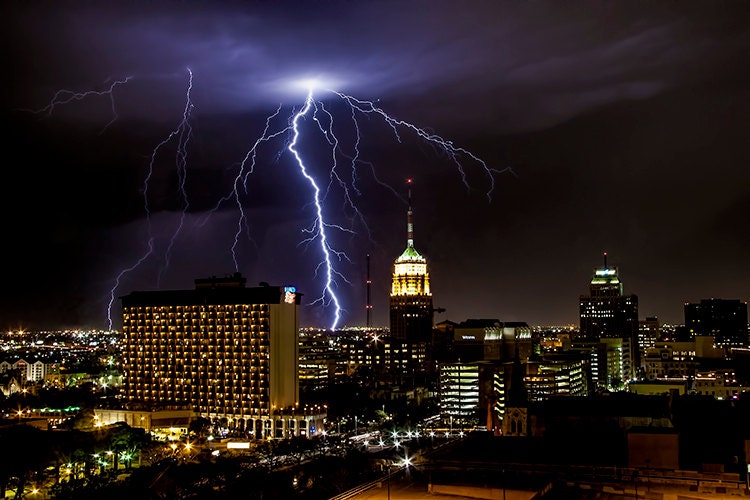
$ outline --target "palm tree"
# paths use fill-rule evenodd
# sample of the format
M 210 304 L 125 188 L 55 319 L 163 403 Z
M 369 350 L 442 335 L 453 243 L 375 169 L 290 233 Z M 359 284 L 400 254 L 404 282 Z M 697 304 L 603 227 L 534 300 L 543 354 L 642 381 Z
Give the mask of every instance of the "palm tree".
M 123 423 L 112 435 L 110 439 L 110 446 L 113 453 L 113 468 L 116 472 L 119 466 L 119 461 L 121 457 L 126 456 L 130 458 L 124 462 L 128 468 L 133 456 L 140 451 L 147 440 L 143 429 L 135 429 Z
M 16 496 L 20 498 L 28 481 L 29 477 L 41 471 L 49 454 L 49 444 L 44 431 L 25 425 L 17 425 L 0 430 L 0 441 L 7 452 L 0 455 L 0 492 L 4 496 L 12 477 L 18 478 Z

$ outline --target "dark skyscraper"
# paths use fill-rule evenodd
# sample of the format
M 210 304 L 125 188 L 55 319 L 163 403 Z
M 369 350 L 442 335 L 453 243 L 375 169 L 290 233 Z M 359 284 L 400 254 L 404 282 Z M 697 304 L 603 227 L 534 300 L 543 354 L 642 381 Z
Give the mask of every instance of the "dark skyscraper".
M 409 206 L 407 216 L 407 246 L 403 253 L 396 259 L 393 267 L 392 286 L 390 298 L 390 328 L 392 337 L 396 340 L 417 341 L 427 341 L 431 339 L 434 312 L 426 259 L 414 248 L 411 200 L 411 192 L 409 188 Z M 407 184 L 411 184 L 410 178 Z
M 640 366 L 640 358 L 638 346 L 638 332 L 639 328 L 638 311 L 638 297 L 634 295 L 623 295 L 623 283 L 620 280 L 617 267 L 607 266 L 607 254 L 604 253 L 604 267 L 596 268 L 590 283 L 590 295 L 581 295 L 579 300 L 580 312 L 580 331 L 579 335 L 582 340 L 593 341 L 603 338 L 623 338 L 629 346 L 629 357 L 632 362 L 632 371 L 636 371 Z
M 691 338 L 698 336 L 713 336 L 715 345 L 721 347 L 744 347 L 748 345 L 748 312 L 747 303 L 739 300 L 705 299 L 698 303 L 686 303 L 684 307 L 685 315 L 685 325 Z

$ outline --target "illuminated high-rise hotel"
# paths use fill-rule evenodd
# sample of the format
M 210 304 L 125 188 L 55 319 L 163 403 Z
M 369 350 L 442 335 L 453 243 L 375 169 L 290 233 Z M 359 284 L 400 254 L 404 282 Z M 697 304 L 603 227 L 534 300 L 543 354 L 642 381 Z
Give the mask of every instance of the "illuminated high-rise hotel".
M 390 325 L 391 335 L 395 340 L 418 341 L 429 341 L 432 333 L 434 311 L 426 259 L 414 248 L 413 233 L 413 214 L 411 204 L 411 191 L 409 188 L 409 205 L 407 215 L 407 247 L 395 261 L 393 268 L 392 285 L 390 297 Z M 411 184 L 410 178 L 407 184 Z
M 298 341 L 300 296 L 293 287 L 265 286 L 245 288 L 246 279 L 237 273 L 230 277 L 197 279 L 193 290 L 133 292 L 121 298 L 123 309 L 123 332 L 125 336 L 124 394 L 127 401 L 133 403 L 189 405 L 200 415 L 215 421 L 226 421 L 230 427 L 242 429 L 258 437 L 279 436 L 275 414 L 298 404 Z M 284 433 L 290 425 L 292 434 L 303 422 L 284 423 Z

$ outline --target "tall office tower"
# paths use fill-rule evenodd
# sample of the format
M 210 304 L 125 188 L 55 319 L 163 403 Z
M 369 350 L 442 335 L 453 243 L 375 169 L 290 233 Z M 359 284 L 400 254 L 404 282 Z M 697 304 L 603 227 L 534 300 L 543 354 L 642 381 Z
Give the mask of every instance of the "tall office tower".
M 589 395 L 589 377 L 590 367 L 588 358 L 576 352 L 568 352 L 547 355 L 538 360 L 530 361 L 526 364 L 526 375 L 524 382 L 528 392 L 528 401 L 541 401 L 557 395 L 584 396 Z
M 640 368 L 641 360 L 638 345 L 638 333 L 639 329 L 638 312 L 638 297 L 634 295 L 623 295 L 623 285 L 619 278 L 618 269 L 607 265 L 607 254 L 604 252 L 604 266 L 600 268 L 595 268 L 591 282 L 589 295 L 581 295 L 579 300 L 580 324 L 578 339 L 588 341 L 596 341 L 602 338 L 622 338 L 628 340 L 629 350 L 629 357 L 632 361 L 632 368 L 630 373 L 626 373 L 626 377 L 635 377 Z
M 318 391 L 325 390 L 332 381 L 336 362 L 334 350 L 330 336 L 326 330 L 307 329 L 303 328 L 299 335 L 299 387 L 302 400 L 312 399 L 311 395 Z
M 392 286 L 390 298 L 390 325 L 391 335 L 395 340 L 418 341 L 430 342 L 433 324 L 434 312 L 426 259 L 414 248 L 413 233 L 413 214 L 411 204 L 411 189 L 409 188 L 408 196 L 409 204 L 407 215 L 407 246 L 403 253 L 396 259 L 393 267 Z M 406 184 L 410 185 L 412 181 L 409 179 Z
M 652 348 L 661 337 L 660 324 L 657 317 L 647 317 L 645 320 L 639 321 L 638 347 L 640 352 L 641 360 L 643 360 L 648 349 Z
M 298 404 L 298 311 L 301 297 L 293 287 L 265 286 L 245 288 L 246 279 L 237 272 L 231 277 L 196 279 L 194 290 L 133 292 L 121 298 L 123 309 L 123 332 L 125 336 L 124 395 L 128 402 L 189 404 L 198 414 L 214 421 L 226 421 L 229 427 L 244 430 L 256 437 L 275 436 L 273 414 Z
M 452 362 L 450 363 L 440 363 L 439 368 L 439 402 L 441 417 L 444 424 L 450 425 L 452 433 L 454 425 L 457 429 L 470 429 L 477 424 L 479 418 L 485 416 L 487 411 L 482 408 L 481 399 L 483 385 L 480 381 L 483 362 Z
M 716 346 L 727 348 L 748 346 L 748 310 L 747 303 L 739 300 L 704 299 L 699 303 L 686 303 L 684 307 L 685 317 L 685 325 L 692 339 L 698 336 L 712 336 Z

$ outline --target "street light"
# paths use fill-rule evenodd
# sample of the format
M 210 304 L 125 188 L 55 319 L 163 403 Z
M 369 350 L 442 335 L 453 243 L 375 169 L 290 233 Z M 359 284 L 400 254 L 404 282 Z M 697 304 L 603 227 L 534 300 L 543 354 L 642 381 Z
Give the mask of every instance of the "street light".
M 388 462 L 384 465 L 387 467 L 387 476 L 386 474 L 387 482 L 387 496 L 388 500 L 391 498 L 390 493 L 391 469 L 394 464 L 392 462 Z M 408 467 L 412 464 L 412 460 L 410 456 L 404 455 L 403 459 L 399 463 L 395 464 L 400 468 L 405 468 L 408 472 Z
M 130 464 L 132 459 L 132 454 L 128 452 L 121 452 L 120 455 L 125 464 L 125 468 L 128 469 L 130 468 Z
M 35 499 L 41 492 L 42 500 L 46 500 L 46 492 L 44 488 L 45 487 L 39 488 L 38 486 L 34 486 L 30 493 Z

